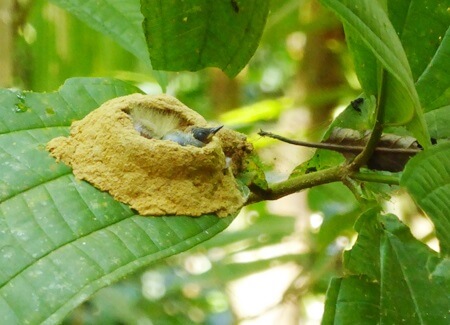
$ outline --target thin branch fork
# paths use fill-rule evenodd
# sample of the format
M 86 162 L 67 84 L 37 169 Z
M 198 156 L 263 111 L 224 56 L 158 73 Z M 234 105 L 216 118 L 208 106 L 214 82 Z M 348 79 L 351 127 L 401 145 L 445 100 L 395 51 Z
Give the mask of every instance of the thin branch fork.
M 375 121 L 369 139 L 364 147 L 354 147 L 349 150 L 357 150 L 358 155 L 351 162 L 341 166 L 338 166 L 299 176 L 290 178 L 282 182 L 273 184 L 266 190 L 259 190 L 256 192 L 252 192 L 248 199 L 247 204 L 258 202 L 264 200 L 275 200 L 284 196 L 315 186 L 338 181 L 342 181 L 344 184 L 348 184 L 348 179 L 359 172 L 359 169 L 367 163 L 374 152 L 382 149 L 377 149 L 377 145 L 382 135 L 385 104 L 385 100 L 386 82 L 384 76 L 386 72 L 382 69 L 380 77 L 382 81 L 380 85 L 376 109 L 374 113 Z M 311 147 L 318 148 L 317 143 L 313 146 L 309 143 L 285 138 L 262 130 L 258 133 L 262 136 L 268 136 L 289 143 Z M 321 148 L 325 149 L 333 150 L 328 143 L 326 146 Z M 399 152 L 397 148 L 394 152 Z M 382 148 L 384 150 L 389 148 Z M 417 151 L 411 152 L 416 153 Z

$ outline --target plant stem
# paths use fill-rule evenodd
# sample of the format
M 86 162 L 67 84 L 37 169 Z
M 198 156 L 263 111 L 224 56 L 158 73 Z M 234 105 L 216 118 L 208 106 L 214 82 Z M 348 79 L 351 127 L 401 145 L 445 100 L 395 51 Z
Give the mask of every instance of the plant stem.
M 374 124 L 369 139 L 361 152 L 357 155 L 353 161 L 348 164 L 342 166 L 338 166 L 323 170 L 291 178 L 282 182 L 273 184 L 266 190 L 251 193 L 246 204 L 250 204 L 264 200 L 274 200 L 293 193 L 315 186 L 338 181 L 343 181 L 351 190 L 355 190 L 350 181 L 352 178 L 357 179 L 366 177 L 370 178 L 370 176 L 363 176 L 358 172 L 361 167 L 366 164 L 374 152 L 382 134 L 386 101 L 386 88 L 385 69 L 380 71 L 380 88 L 379 86 L 377 105 L 374 114 Z M 263 136 L 270 134 L 261 130 L 259 134 Z M 294 141 L 287 139 L 285 142 L 293 143 Z M 388 181 L 393 182 L 393 178 L 389 178 Z M 375 179 L 380 180 L 381 176 Z M 278 139 L 283 138 L 277 136 Z
M 382 183 L 390 185 L 399 185 L 399 177 L 396 175 L 387 175 L 376 173 L 366 173 L 356 172 L 351 175 L 351 178 L 357 180 L 367 182 Z
M 285 181 L 277 183 L 271 185 L 269 189 L 258 193 L 251 193 L 251 194 L 246 204 L 254 203 L 265 200 L 275 200 L 285 196 L 299 191 L 304 189 L 323 184 L 340 181 L 343 175 L 346 175 L 345 171 L 346 167 L 344 166 L 338 166 L 308 174 L 290 178 Z
M 382 69 L 380 75 L 381 80 L 378 92 L 378 98 L 377 103 L 374 114 L 374 124 L 369 138 L 363 151 L 349 164 L 349 168 L 354 171 L 358 171 L 360 167 L 366 164 L 372 155 L 381 137 L 383 129 L 385 107 L 386 103 L 386 80 L 385 75 L 386 73 L 384 69 Z

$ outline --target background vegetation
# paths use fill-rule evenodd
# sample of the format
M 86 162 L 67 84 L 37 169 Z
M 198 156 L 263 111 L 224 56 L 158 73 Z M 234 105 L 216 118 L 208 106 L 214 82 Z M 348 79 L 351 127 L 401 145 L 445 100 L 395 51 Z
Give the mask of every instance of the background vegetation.
M 204 64 L 222 67 L 199 70 L 201 66 L 182 67 L 196 54 L 171 44 L 168 62 L 154 58 L 152 64 L 170 72 L 152 71 L 144 38 L 157 45 L 165 39 L 140 31 L 139 1 L 103 1 L 101 7 L 81 1 L 9 1 L 0 3 L 1 19 L 0 89 L 2 169 L 0 236 L 0 313 L 7 321 L 82 324 L 189 324 L 270 323 L 273 316 L 287 324 L 319 323 L 327 296 L 323 323 L 391 323 L 444 324 L 450 315 L 449 274 L 449 152 L 448 139 L 450 67 L 447 59 L 450 52 L 448 1 L 361 1 L 362 9 L 348 1 L 275 0 L 258 2 L 246 43 L 227 43 L 229 49 L 238 48 L 243 57 L 234 64 L 216 59 L 225 50 L 212 47 Z M 358 178 L 318 186 L 275 202 L 263 201 L 245 207 L 239 215 L 219 220 L 213 215 L 195 219 L 184 217 L 143 218 L 86 183 L 76 181 L 67 167 L 55 164 L 42 148 L 49 139 L 68 132 L 70 121 L 81 118 L 110 98 L 135 92 L 159 93 L 164 90 L 208 118 L 247 134 L 259 154 L 269 184 L 343 163 L 341 155 L 282 144 L 256 135 L 261 128 L 298 139 L 320 140 L 337 113 L 347 108 L 333 124 L 363 130 L 371 128 L 375 109 L 370 96 L 388 102 L 385 115 L 386 130 L 401 135 L 412 133 L 426 147 L 431 136 L 439 144 L 408 164 L 403 174 L 381 172 L 375 175 L 376 182 L 361 182 Z M 222 1 L 217 16 L 245 15 L 258 1 Z M 155 14 L 155 1 L 143 1 L 143 14 Z M 356 113 L 350 102 L 361 95 L 366 100 Z M 223 24 L 224 34 L 236 33 L 232 24 Z M 155 57 L 165 46 L 149 45 Z M 382 23 L 392 23 L 393 29 L 377 30 Z M 184 39 L 194 44 L 195 34 Z M 406 188 L 420 208 L 411 200 Z

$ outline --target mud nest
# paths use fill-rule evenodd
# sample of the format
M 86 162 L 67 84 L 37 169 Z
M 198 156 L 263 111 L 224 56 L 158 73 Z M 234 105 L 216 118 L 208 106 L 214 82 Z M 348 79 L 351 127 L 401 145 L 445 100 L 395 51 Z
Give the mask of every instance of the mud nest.
M 243 135 L 223 127 L 204 147 L 182 146 L 175 142 L 142 136 L 136 129 L 132 118 L 133 110 L 155 110 L 161 114 L 177 121 L 177 127 L 181 129 L 192 126 L 207 127 L 207 122 L 203 117 L 174 98 L 166 95 L 153 96 L 137 94 L 133 94 L 108 101 L 81 120 L 75 122 L 71 125 L 69 137 L 59 137 L 51 140 L 47 145 L 47 149 L 53 157 L 72 167 L 74 175 L 79 179 L 86 180 L 100 190 L 109 192 L 116 200 L 128 204 L 140 214 L 156 216 L 167 215 L 178 215 L 199 216 L 205 214 L 216 214 L 221 217 L 234 213 L 240 209 L 245 201 L 236 181 L 235 176 L 244 168 L 245 158 L 252 148 Z

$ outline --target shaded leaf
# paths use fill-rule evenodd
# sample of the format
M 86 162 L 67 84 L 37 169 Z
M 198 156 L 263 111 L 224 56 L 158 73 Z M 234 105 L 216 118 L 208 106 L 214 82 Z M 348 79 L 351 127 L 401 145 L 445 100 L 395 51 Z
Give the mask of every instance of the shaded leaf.
M 425 113 L 425 117 L 429 130 L 431 138 L 438 139 L 450 139 L 450 127 L 449 129 L 450 121 L 450 105 Z
M 424 145 L 428 145 L 430 141 L 425 124 L 417 92 L 415 88 L 407 58 L 397 34 L 386 13 L 377 1 L 366 0 L 357 2 L 345 0 L 322 0 L 321 2 L 335 12 L 343 22 L 348 40 L 354 43 L 350 48 L 357 64 L 356 71 L 359 76 L 369 72 L 377 75 L 360 77 L 366 94 L 381 96 L 380 91 L 383 87 L 383 101 L 385 116 L 384 121 L 395 124 L 407 124 L 416 138 Z M 384 69 L 389 73 L 380 78 L 378 72 Z M 382 68 L 373 66 L 376 62 L 381 62 Z M 373 65 L 368 67 L 364 65 Z
M 428 264 L 427 266 L 429 270 L 430 268 L 431 275 L 436 282 L 441 284 L 447 288 L 447 292 L 449 292 L 450 290 L 450 260 L 449 258 L 445 258 L 443 259 L 430 259 Z
M 441 254 L 450 255 L 450 143 L 448 142 L 434 146 L 413 158 L 407 165 L 401 179 L 400 184 L 405 187 L 416 202 L 427 214 L 429 218 L 433 221 L 436 231 L 436 235 L 440 242 Z
M 373 280 L 379 280 L 380 276 L 380 252 L 378 248 L 381 235 L 381 227 L 377 221 L 378 209 L 371 209 L 361 215 L 355 224 L 355 229 L 358 233 L 358 239 L 351 250 L 344 252 L 344 267 L 352 274 L 363 274 Z
M 247 64 L 257 47 L 265 24 L 269 9 L 269 0 L 242 0 L 194 1 L 172 0 L 161 1 L 155 0 L 141 0 L 141 9 L 145 18 L 143 24 L 152 63 L 153 67 L 158 70 L 179 71 L 185 70 L 196 71 L 206 67 L 217 67 L 223 70 L 228 76 L 233 77 Z
M 352 58 L 355 71 L 362 88 L 367 95 L 376 96 L 378 93 L 379 82 L 378 77 L 378 73 L 379 67 L 377 59 L 370 49 L 365 43 L 363 39 L 349 27 L 344 25 L 345 36 L 347 45 Z
M 0 124 L 0 153 L 2 164 L 0 171 L 0 271 L 0 318 L 3 323 L 59 323 L 65 315 L 99 289 L 112 283 L 142 267 L 157 260 L 183 251 L 213 236 L 228 226 L 234 216 L 220 219 L 212 215 L 205 216 L 195 219 L 187 217 L 141 217 L 106 193 L 99 191 L 87 183 L 74 178 L 69 168 L 54 161 L 45 150 L 46 143 L 55 136 L 66 135 L 71 121 L 82 117 L 109 99 L 139 91 L 139 89 L 118 80 L 77 78 L 67 81 L 58 92 L 45 94 L 4 90 L 0 90 L 0 104 L 3 118 Z
M 345 277 L 341 280 L 335 280 L 329 290 L 331 296 L 327 301 L 324 319 L 331 323 L 339 320 L 339 315 L 336 311 L 347 306 L 347 300 L 336 298 L 355 294 L 357 301 L 354 305 L 358 308 L 357 303 L 365 303 L 365 298 L 372 304 L 371 308 L 377 310 L 378 318 L 372 323 L 390 323 L 397 324 L 401 323 L 416 324 L 448 324 L 450 299 L 447 272 L 437 271 L 445 260 L 439 258 L 438 254 L 413 237 L 408 228 L 392 215 L 383 216 L 378 214 L 377 210 L 373 209 L 363 214 L 355 227 L 359 234 L 356 244 L 344 257 L 347 270 L 354 275 Z M 369 311 L 355 313 L 348 309 L 344 312 L 344 317 L 352 317 L 352 323 L 366 323 L 367 314 L 372 315 Z M 343 287 L 339 282 L 354 281 L 355 275 L 368 278 L 365 283 L 359 280 L 350 287 Z M 360 289 L 367 294 L 362 296 L 352 292 L 355 287 Z M 379 301 L 374 295 L 379 289 Z M 429 262 L 433 261 L 434 268 Z
M 381 219 L 381 225 L 385 228 L 380 247 L 382 265 L 381 274 L 381 311 L 382 319 L 394 323 L 400 323 L 443 324 L 447 323 L 449 318 L 450 295 L 448 289 L 443 286 L 432 277 L 429 270 L 425 266 L 430 258 L 437 258 L 437 254 L 425 245 L 414 238 L 407 227 L 394 216 L 388 215 Z
M 335 278 L 331 281 L 327 292 L 327 296 L 325 304 L 325 312 L 322 320 L 322 324 L 378 324 L 380 310 L 379 309 L 380 289 L 378 284 L 363 276 L 350 276 L 345 278 Z

